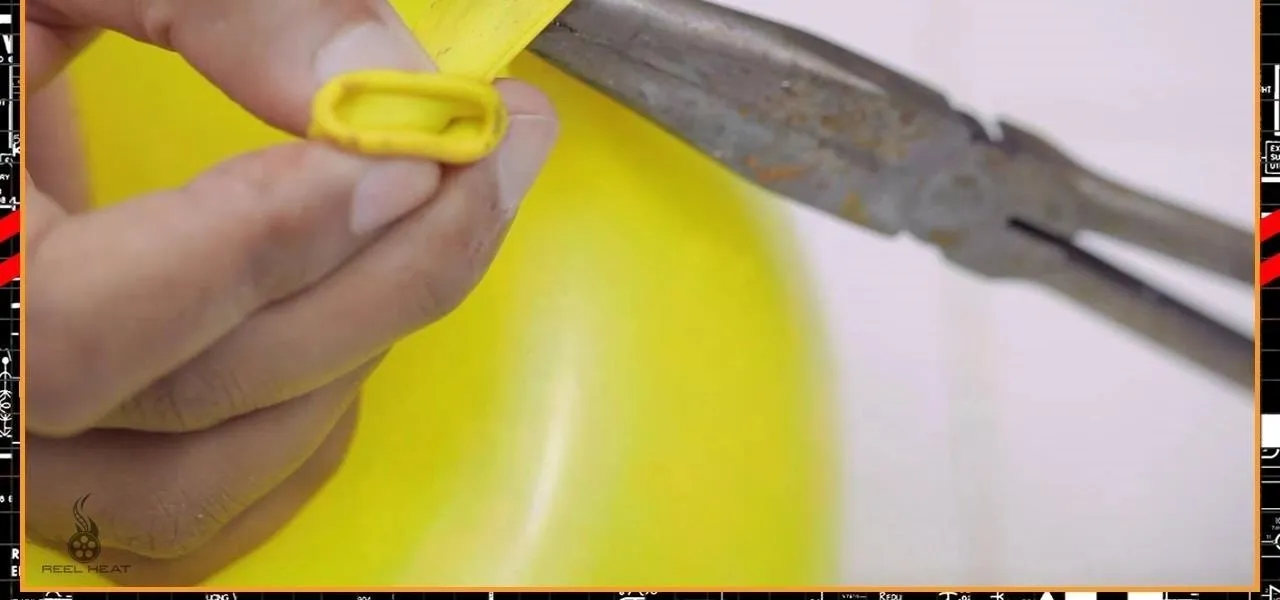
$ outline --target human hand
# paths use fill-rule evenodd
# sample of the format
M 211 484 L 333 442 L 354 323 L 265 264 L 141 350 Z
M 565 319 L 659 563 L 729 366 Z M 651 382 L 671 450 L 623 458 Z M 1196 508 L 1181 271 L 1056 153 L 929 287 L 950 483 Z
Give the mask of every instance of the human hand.
M 83 511 L 96 522 L 103 551 L 96 562 L 132 566 L 114 577 L 132 585 L 182 585 L 198 581 L 261 543 L 296 511 L 336 467 L 350 438 L 360 386 L 395 340 L 440 318 L 460 302 L 482 276 L 553 143 L 557 126 L 546 98 L 525 84 L 500 83 L 512 117 L 508 138 L 497 155 L 469 167 L 451 168 L 408 159 L 380 160 L 352 156 L 318 143 L 294 143 L 231 159 L 180 189 L 146 195 L 104 210 L 77 212 L 73 179 L 76 156 L 59 149 L 53 134 L 45 152 L 38 127 L 24 201 L 26 254 L 27 531 L 30 538 L 63 550 L 76 529 L 71 509 L 79 497 L 91 495 Z M 176 51 L 238 103 L 269 124 L 301 136 L 308 124 L 312 94 L 335 74 L 373 68 L 429 70 L 432 64 L 384 0 L 218 0 L 33 0 L 27 7 L 27 81 L 38 91 L 102 28 Z M 54 110 L 56 87 L 37 94 L 33 113 Z

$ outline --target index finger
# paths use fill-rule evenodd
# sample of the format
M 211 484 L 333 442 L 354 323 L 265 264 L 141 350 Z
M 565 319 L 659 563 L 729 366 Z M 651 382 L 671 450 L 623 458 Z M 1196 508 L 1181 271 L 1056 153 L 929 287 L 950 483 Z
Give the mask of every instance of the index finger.
M 87 31 L 106 28 L 181 54 L 189 63 L 234 100 L 267 123 L 297 135 L 304 134 L 310 119 L 312 97 L 325 82 L 340 74 L 369 69 L 433 71 L 433 63 L 391 6 L 384 0 L 219 0 L 213 3 L 184 0 L 33 0 L 28 10 L 28 21 L 66 39 L 83 39 Z

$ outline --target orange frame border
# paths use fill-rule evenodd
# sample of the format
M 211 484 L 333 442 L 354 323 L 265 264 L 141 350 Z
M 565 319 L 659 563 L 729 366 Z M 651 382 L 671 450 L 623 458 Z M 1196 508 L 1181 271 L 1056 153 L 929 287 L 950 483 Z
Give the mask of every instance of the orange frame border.
M 387 586 L 370 588 L 289 587 L 266 590 L 240 587 L 78 587 L 69 589 L 23 586 L 20 579 L 26 567 L 24 562 L 19 569 L 19 592 L 145 593 L 153 592 L 172 593 L 296 593 L 463 592 L 612 592 L 631 591 L 631 587 L 594 587 L 572 588 L 538 587 L 409 587 Z M 1261 169 L 1257 154 L 1261 141 L 1260 128 L 1255 128 L 1253 149 L 1255 190 L 1254 217 L 1254 303 L 1255 347 L 1254 351 L 1255 467 L 1254 514 L 1259 516 L 1255 521 L 1255 541 L 1261 540 L 1261 445 L 1260 358 L 1261 291 L 1259 285 L 1260 243 L 1257 232 L 1261 217 Z M 1093 588 L 1072 586 L 988 587 L 963 588 L 965 592 L 1139 592 L 1259 592 L 1261 588 L 1261 558 L 1260 553 L 1254 567 L 1254 585 L 1192 588 L 1179 586 Z M 659 592 L 735 592 L 752 591 L 791 592 L 950 592 L 960 588 L 929 586 L 924 587 L 844 586 L 803 586 L 775 588 L 726 587 L 652 588 L 644 591 Z M 1261 68 L 1261 0 L 1254 0 L 1254 123 L 1258 123 L 1261 107 L 1258 74 Z M 19 432 L 25 432 L 26 362 L 24 358 L 19 367 Z M 19 350 L 21 358 L 26 356 L 26 287 L 20 284 L 19 297 L 22 308 L 19 327 Z M 20 448 L 19 495 L 22 505 L 26 506 L 25 484 L 26 454 Z M 26 274 L 26 236 L 20 238 L 20 281 Z M 26 548 L 25 519 L 19 517 L 19 556 L 24 555 Z M 20 198 L 26 198 L 27 180 L 25 166 L 21 166 L 22 175 L 19 185 Z M 27 138 L 20 134 L 20 166 L 25 164 Z M 19 17 L 25 29 L 27 0 L 20 0 Z M 20 117 L 21 133 L 26 134 L 26 105 L 24 101 Z M 26 68 L 20 74 L 20 94 L 26 96 Z M 19 39 L 21 56 L 26 57 L 26 31 Z

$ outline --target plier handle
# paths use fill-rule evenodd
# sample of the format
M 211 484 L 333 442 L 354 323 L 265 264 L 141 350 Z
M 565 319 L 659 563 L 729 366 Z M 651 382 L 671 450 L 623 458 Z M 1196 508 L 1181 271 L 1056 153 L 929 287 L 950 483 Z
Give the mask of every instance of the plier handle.
M 700 0 L 575 0 L 534 43 L 531 50 L 570 74 L 608 94 L 764 188 L 882 234 L 908 233 L 937 247 L 947 259 L 983 276 L 1039 282 L 1247 390 L 1254 386 L 1254 346 L 1251 336 L 1238 332 L 1079 247 L 1072 240 L 1086 230 L 1129 242 L 1248 285 L 1254 282 L 1255 254 L 1253 234 L 1191 211 L 1091 171 L 1027 128 L 1004 121 L 988 125 L 958 109 L 936 90 L 865 57 L 805 32 Z

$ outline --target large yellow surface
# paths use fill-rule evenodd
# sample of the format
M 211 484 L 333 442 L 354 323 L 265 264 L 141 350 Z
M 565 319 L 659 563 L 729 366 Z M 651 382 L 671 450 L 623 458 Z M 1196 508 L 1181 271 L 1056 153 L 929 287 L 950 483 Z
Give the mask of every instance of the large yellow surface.
M 544 64 L 524 57 L 514 72 L 550 92 L 564 119 L 564 139 L 489 276 L 456 314 L 404 341 L 368 384 L 358 431 L 348 459 L 328 486 L 273 540 L 207 582 L 219 586 L 550 585 L 595 586 L 772 586 L 832 583 L 836 558 L 834 456 L 822 340 L 815 334 L 786 220 L 775 204 L 659 130 Z M 285 139 L 243 113 L 173 56 L 109 35 L 74 66 L 96 194 L 103 203 L 182 182 L 220 159 Z M 39 586 L 103 585 L 101 580 L 39 573 L 39 564 L 67 562 L 58 552 L 27 546 L 24 582 Z M 400 3 L 411 14 L 425 3 Z

